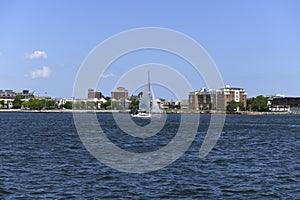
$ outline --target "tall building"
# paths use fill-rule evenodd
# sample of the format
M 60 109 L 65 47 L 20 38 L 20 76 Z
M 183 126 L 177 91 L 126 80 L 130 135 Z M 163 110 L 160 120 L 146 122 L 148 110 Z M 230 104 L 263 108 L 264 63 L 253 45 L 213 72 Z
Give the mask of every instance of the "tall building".
M 214 90 L 208 90 L 204 88 L 198 91 L 194 91 L 189 93 L 189 107 L 190 109 L 201 110 L 226 110 L 227 105 L 230 101 L 241 102 L 243 103 L 246 108 L 247 98 L 247 94 L 243 88 L 233 88 L 228 85 L 225 86 L 225 87 L 218 90 L 212 91 Z
M 221 88 L 220 90 L 224 93 L 224 105 L 227 106 L 227 104 L 231 101 L 239 102 L 243 103 L 244 107 L 248 106 L 247 105 L 247 95 L 246 91 L 242 88 L 238 88 L 230 87 L 230 85 L 226 85 L 225 88 Z
M 123 87 L 118 87 L 116 91 L 112 91 L 111 94 L 111 98 L 117 100 L 123 99 L 127 99 L 128 97 L 128 90 L 127 90 Z
M 95 91 L 92 89 L 88 89 L 88 99 L 96 99 L 94 98 L 99 99 L 103 98 L 102 97 L 102 93 L 97 91 Z
M 189 93 L 189 109 L 202 110 L 225 110 L 226 108 L 226 106 L 224 104 L 224 93 L 220 90 L 215 91 L 202 88 L 201 90 L 192 92 Z

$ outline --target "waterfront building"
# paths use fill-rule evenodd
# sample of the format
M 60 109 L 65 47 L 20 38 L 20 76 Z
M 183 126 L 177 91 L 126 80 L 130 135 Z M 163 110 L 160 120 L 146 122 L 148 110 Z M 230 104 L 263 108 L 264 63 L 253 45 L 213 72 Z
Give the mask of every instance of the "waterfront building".
M 197 91 L 190 92 L 189 95 L 189 109 L 202 110 L 226 110 L 226 108 L 229 102 L 233 101 L 237 102 L 241 102 L 246 108 L 247 102 L 247 94 L 245 90 L 243 88 L 231 87 L 227 85 L 223 88 L 218 89 L 220 90 L 212 90 L 203 88 Z
M 97 91 L 94 91 L 94 89 L 88 89 L 88 99 L 92 99 L 96 98 L 97 99 L 101 99 L 102 97 L 102 93 Z
M 14 99 L 16 96 L 16 92 L 15 92 L 12 90 L 0 90 L 0 98 L 3 99 Z
M 128 90 L 123 87 L 118 87 L 116 91 L 112 91 L 111 94 L 111 109 L 114 110 L 123 110 L 127 109 L 130 102 L 130 100 L 128 100 Z
M 224 92 L 220 90 L 215 91 L 211 90 L 208 90 L 204 88 L 202 88 L 202 89 L 198 91 L 194 91 L 189 93 L 189 109 L 200 110 L 225 110 L 227 104 L 225 104 L 224 99 Z
M 230 101 L 240 102 L 243 103 L 243 104 L 246 109 L 247 103 L 247 95 L 246 91 L 242 88 L 232 87 L 230 85 L 226 85 L 225 87 L 220 89 L 224 95 L 224 100 L 225 110 L 227 105 Z
M 112 91 L 111 94 L 111 98 L 115 100 L 117 100 L 124 99 L 124 100 L 128 98 L 128 90 L 127 90 L 123 87 L 118 87 L 116 91 Z
M 280 105 L 294 107 L 300 107 L 300 97 L 283 97 L 279 98 L 277 97 L 275 98 L 274 98 L 270 100 L 272 105 L 275 106 Z
M 185 110 L 189 108 L 189 104 L 187 99 L 183 99 L 185 100 L 178 100 L 180 105 L 180 109 L 181 109 Z
M 31 93 L 29 90 L 23 90 L 20 92 L 16 92 L 16 96 L 20 97 L 22 100 L 23 101 L 30 101 L 28 100 L 33 99 L 35 98 L 33 90 Z
M 55 98 L 54 100 L 56 103 L 58 107 L 59 107 L 65 104 L 69 101 L 72 102 L 72 100 L 68 100 L 65 98 Z
M 103 97 L 102 93 L 98 91 L 94 91 L 94 89 L 88 89 L 88 101 L 90 102 L 94 102 L 95 106 L 94 107 L 98 109 L 101 109 L 101 104 L 106 102 L 106 101 Z M 93 103 L 88 103 L 91 104 Z
M 0 90 L 0 103 L 1 101 L 0 108 L 4 109 L 3 108 L 9 109 L 13 108 L 13 102 L 16 97 L 20 97 L 22 101 L 30 101 L 28 100 L 34 98 L 34 94 L 28 90 L 24 90 L 20 92 L 12 90 Z
M 12 90 L 0 90 L 0 108 L 2 109 L 6 108 L 4 109 L 11 109 L 13 106 L 13 102 L 16 96 L 16 93 Z
M 274 112 L 289 112 L 291 109 L 292 108 L 300 107 L 300 97 L 286 97 L 283 95 L 270 95 L 272 96 L 267 96 L 268 100 L 268 103 L 269 111 Z

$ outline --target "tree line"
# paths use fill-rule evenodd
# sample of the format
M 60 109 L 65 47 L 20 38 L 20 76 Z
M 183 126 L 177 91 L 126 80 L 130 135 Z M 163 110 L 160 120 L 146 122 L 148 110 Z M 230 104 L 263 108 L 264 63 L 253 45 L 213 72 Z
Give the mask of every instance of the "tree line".
M 234 113 L 238 111 L 248 111 L 263 112 L 267 112 L 268 110 L 268 99 L 265 97 L 261 95 L 259 96 L 248 99 L 247 100 L 247 104 L 246 108 L 242 102 L 238 102 L 232 101 L 228 103 L 227 108 L 227 112 L 230 113 Z
M 58 107 L 57 103 L 53 100 L 49 99 L 31 99 L 28 101 L 22 101 L 21 97 L 16 97 L 13 102 L 13 108 L 17 109 L 22 108 L 35 110 L 48 109 L 54 109 L 58 108 Z
M 33 110 L 52 109 L 97 109 L 97 105 L 96 102 L 92 101 L 86 101 L 88 102 L 82 101 L 76 101 L 73 103 L 69 101 L 66 102 L 66 103 L 59 106 L 56 101 L 55 101 L 51 99 L 31 99 L 28 101 L 22 101 L 21 97 L 16 97 L 13 102 L 13 108 L 18 109 L 20 108 Z M 107 99 L 107 102 L 101 104 L 101 109 L 110 109 L 111 107 L 111 99 Z M 3 103 L 2 107 L 4 107 L 4 102 L 0 101 L 0 107 Z

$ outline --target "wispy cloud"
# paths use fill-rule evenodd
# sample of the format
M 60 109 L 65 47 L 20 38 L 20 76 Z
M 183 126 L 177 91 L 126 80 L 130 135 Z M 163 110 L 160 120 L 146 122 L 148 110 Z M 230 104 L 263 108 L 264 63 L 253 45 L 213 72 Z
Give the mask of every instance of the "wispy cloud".
M 40 78 L 38 77 L 45 78 L 46 78 L 50 76 L 51 72 L 50 68 L 46 66 L 41 67 L 43 68 L 37 69 L 31 72 L 31 76 L 34 80 L 34 78 Z
M 38 51 L 34 51 L 33 53 L 25 55 L 25 58 L 30 59 L 38 59 L 42 58 L 43 59 L 47 59 L 48 56 L 45 51 L 36 50 Z
M 113 77 L 115 75 L 112 73 L 107 73 L 109 74 L 104 74 L 100 77 L 105 78 Z

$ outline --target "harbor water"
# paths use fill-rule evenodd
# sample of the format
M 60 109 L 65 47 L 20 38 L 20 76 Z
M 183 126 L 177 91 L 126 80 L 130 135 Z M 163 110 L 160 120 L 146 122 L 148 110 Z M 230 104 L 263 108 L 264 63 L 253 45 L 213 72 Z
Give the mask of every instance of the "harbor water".
M 269 115 L 255 116 L 227 115 L 223 131 L 216 145 L 205 158 L 199 159 L 199 150 L 205 136 L 210 120 L 210 115 L 201 115 L 197 134 L 192 144 L 182 157 L 171 164 L 159 170 L 147 173 L 125 173 L 109 167 L 99 161 L 88 152 L 82 143 L 77 133 L 71 113 L 0 113 L 0 199 L 105 199 L 157 199 L 161 198 L 172 199 L 180 198 L 199 199 L 300 199 L 300 115 Z M 129 136 L 117 127 L 112 114 L 96 114 L 99 122 L 108 138 L 120 147 L 129 151 L 148 152 L 161 148 L 171 140 L 178 129 L 180 114 L 169 114 L 164 128 L 161 133 L 148 139 L 139 139 Z M 146 121 L 137 121 L 136 124 L 143 126 Z

